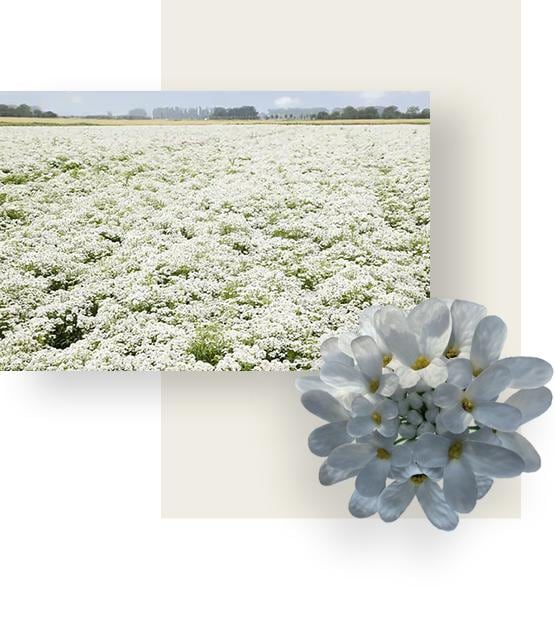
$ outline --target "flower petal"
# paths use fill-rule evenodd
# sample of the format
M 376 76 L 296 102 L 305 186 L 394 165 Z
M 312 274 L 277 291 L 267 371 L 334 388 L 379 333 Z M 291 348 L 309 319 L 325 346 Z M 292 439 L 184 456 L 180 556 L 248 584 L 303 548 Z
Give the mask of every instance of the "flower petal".
M 346 331 L 341 333 L 338 337 L 338 344 L 339 350 L 343 352 L 346 355 L 351 358 L 353 357 L 352 352 L 351 345 L 352 341 L 356 338 L 356 334 L 354 332 Z
M 365 397 L 358 394 L 352 401 L 351 406 L 351 410 L 352 416 L 356 417 L 363 416 L 370 416 L 377 408 L 381 403 L 372 402 Z
M 375 324 L 375 319 L 376 313 L 382 310 L 384 306 L 378 305 L 373 305 L 366 308 L 361 312 L 359 319 L 360 329 L 360 334 L 369 336 L 373 338 L 383 355 L 390 352 L 388 348 L 377 331 Z
M 416 386 L 420 379 L 419 373 L 405 366 L 402 366 L 397 369 L 396 373 L 399 378 L 399 383 L 400 387 L 407 389 Z
M 493 431 L 491 428 L 483 427 L 476 431 L 472 432 L 470 436 L 469 435 L 470 440 L 475 441 L 497 445 L 501 445 L 498 437 L 498 433 Z
M 527 389 L 538 388 L 548 383 L 551 379 L 553 375 L 553 369 L 549 363 L 539 358 L 531 357 L 520 357 L 513 357 L 503 358 L 500 363 L 507 367 L 511 373 L 512 379 L 510 386 L 517 389 Z
M 484 306 L 472 302 L 461 300 L 456 300 L 451 304 L 452 327 L 452 333 L 449 346 L 454 346 L 463 353 L 469 354 L 475 329 L 480 320 L 486 316 L 487 310 Z
M 392 419 L 398 416 L 398 406 L 393 400 L 385 399 L 376 406 L 376 410 L 381 414 L 382 418 Z
M 469 359 L 459 358 L 449 360 L 447 364 L 448 374 L 447 382 L 456 386 L 462 389 L 466 389 L 471 383 L 473 379 L 472 370 L 472 365 Z
M 382 373 L 383 357 L 374 340 L 368 336 L 360 336 L 352 341 L 351 346 L 354 355 L 359 368 L 362 373 L 367 379 L 376 380 L 380 380 Z
M 445 437 L 428 433 L 420 436 L 412 445 L 415 462 L 424 467 L 444 467 L 448 461 L 448 452 L 450 445 L 450 441 Z
M 310 433 L 308 441 L 309 447 L 312 453 L 318 456 L 328 456 L 332 450 L 341 445 L 351 443 L 353 438 L 348 434 L 346 429 L 347 425 L 347 421 L 339 421 L 330 423 L 317 428 Z
M 507 388 L 511 380 L 511 374 L 503 365 L 496 364 L 489 367 L 480 374 L 471 384 L 466 391 L 467 396 L 474 401 L 487 401 L 497 398 L 502 391 Z
M 391 352 L 406 366 L 411 366 L 420 354 L 415 334 L 410 330 L 407 319 L 402 311 L 392 306 L 386 306 L 376 313 L 375 318 L 376 329 Z
M 441 356 L 447 347 L 451 333 L 451 315 L 448 306 L 438 299 L 428 299 L 417 305 L 408 315 L 407 320 L 410 329 L 416 336 L 419 347 L 419 353 L 430 359 Z
M 374 456 L 372 447 L 364 443 L 350 443 L 352 444 L 341 445 L 333 450 L 328 457 L 327 461 L 328 465 L 334 469 L 345 470 L 349 470 L 362 469 Z
M 413 456 L 413 452 L 411 447 L 407 444 L 393 446 L 391 460 L 392 467 L 402 468 L 407 467 L 411 464 Z
M 429 387 L 434 388 L 447 381 L 448 375 L 447 365 L 446 365 L 445 361 L 439 358 L 434 358 L 428 366 L 419 372 L 421 378 Z
M 492 363 L 498 360 L 502 350 L 507 334 L 507 327 L 503 320 L 496 316 L 493 315 L 484 317 L 477 325 L 472 341 L 470 357 L 474 370 L 482 371 L 489 367 Z
M 475 473 L 494 478 L 506 478 L 520 475 L 524 469 L 524 462 L 522 458 L 515 453 L 500 446 L 480 442 L 470 441 L 464 442 L 463 454 L 470 464 Z
M 331 337 L 323 342 L 320 347 L 320 351 L 323 359 L 327 362 L 333 361 L 350 366 L 354 365 L 354 360 L 340 349 L 339 344 L 339 338 L 335 337 Z
M 503 447 L 516 453 L 524 460 L 524 472 L 533 472 L 538 470 L 541 465 L 541 459 L 534 447 L 527 439 L 518 433 L 512 433 L 498 432 L 497 435 Z
M 426 515 L 432 524 L 439 529 L 449 531 L 454 529 L 458 524 L 459 518 L 457 514 L 449 505 L 446 501 L 443 492 L 437 483 L 428 478 L 426 481 L 416 487 L 416 494 L 419 502 Z
M 383 490 L 379 497 L 378 506 L 379 514 L 383 521 L 387 522 L 391 522 L 399 518 L 406 509 L 414 497 L 416 492 L 414 484 L 409 480 L 403 482 L 399 481 L 395 481 Z
M 312 390 L 321 390 L 329 392 L 334 392 L 335 390 L 323 382 L 319 377 L 320 376 L 306 376 L 298 378 L 295 383 L 297 389 L 301 392 L 306 392 Z
M 474 419 L 480 424 L 496 430 L 507 431 L 514 431 L 522 424 L 522 415 L 519 409 L 503 403 L 493 402 L 481 402 L 476 405 L 472 412 Z
M 349 511 L 354 517 L 361 518 L 369 517 L 377 512 L 379 496 L 371 497 L 365 497 L 363 496 L 355 490 L 352 495 L 349 504 Z
M 379 495 L 385 486 L 385 482 L 391 466 L 390 460 L 377 458 L 370 461 L 359 473 L 356 478 L 355 487 L 360 494 L 366 497 L 374 497 Z
M 392 396 L 395 392 L 399 384 L 399 378 L 396 373 L 390 372 L 386 372 L 382 374 L 378 390 L 378 393 L 383 396 L 388 397 Z
M 344 420 L 349 418 L 348 412 L 339 401 L 327 392 L 320 390 L 310 390 L 302 394 L 301 399 L 302 404 L 308 411 L 321 418 L 329 422 Z
M 524 389 L 515 393 L 506 400 L 506 404 L 517 408 L 521 411 L 523 418 L 522 423 L 528 422 L 542 414 L 551 406 L 552 400 L 552 395 L 550 390 L 546 386 L 533 389 Z
M 477 499 L 481 499 L 483 497 L 488 493 L 491 488 L 493 484 L 493 479 L 488 477 L 476 474 L 475 476 L 477 487 Z
M 472 422 L 472 416 L 463 410 L 461 406 L 458 405 L 450 409 L 445 409 L 441 411 L 436 420 L 441 423 L 445 428 L 448 431 L 455 434 L 463 433 Z
M 442 408 L 449 409 L 459 405 L 462 399 L 462 392 L 460 388 L 455 385 L 447 383 L 438 386 L 433 393 L 433 404 Z
M 475 506 L 477 499 L 477 486 L 474 474 L 470 465 L 465 459 L 451 459 L 445 468 L 443 474 L 444 481 L 443 486 L 443 490 L 446 501 L 451 507 L 458 512 L 466 513 L 471 511 Z
M 355 438 L 362 437 L 369 434 L 373 432 L 376 427 L 375 422 L 368 416 L 358 416 L 352 418 L 347 425 L 347 430 L 350 435 Z
M 360 392 L 367 390 L 367 382 L 357 368 L 332 361 L 324 363 L 320 371 L 320 378 L 326 383 L 336 388 L 351 390 Z
M 334 484 L 355 476 L 360 470 L 360 468 L 352 470 L 341 470 L 332 468 L 324 461 L 319 470 L 319 480 L 322 485 L 327 486 Z
M 392 419 L 383 419 L 381 424 L 378 426 L 377 431 L 386 438 L 395 437 L 397 436 L 399 425 L 399 418 L 394 418 Z

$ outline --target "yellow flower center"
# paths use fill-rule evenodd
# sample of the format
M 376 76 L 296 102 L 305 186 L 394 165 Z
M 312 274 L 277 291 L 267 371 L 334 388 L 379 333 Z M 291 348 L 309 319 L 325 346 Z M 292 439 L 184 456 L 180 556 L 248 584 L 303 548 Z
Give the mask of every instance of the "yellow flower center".
M 429 360 L 425 357 L 421 355 L 422 356 L 418 356 L 414 362 L 411 367 L 414 370 L 420 370 L 425 368 L 430 365 L 430 360 Z
M 391 354 L 386 354 L 383 356 L 382 363 L 383 367 L 385 367 L 392 361 L 393 357 Z
M 470 413 L 473 411 L 474 407 L 474 403 L 469 399 L 465 397 L 463 399 L 461 404 L 463 409 L 467 412 Z
M 376 454 L 379 459 L 386 460 L 390 459 L 390 453 L 386 450 L 380 447 L 381 448 L 377 448 L 376 453 Z
M 459 459 L 461 456 L 463 451 L 463 447 L 462 442 L 458 441 L 453 443 L 450 447 L 448 451 L 448 455 L 449 459 Z
M 381 424 L 382 420 L 382 416 L 381 415 L 378 411 L 374 411 L 371 415 L 371 419 L 375 422 L 374 423 L 378 425 Z
M 449 348 L 445 354 L 445 356 L 449 359 L 456 358 L 460 354 L 460 350 L 455 346 Z
M 380 381 L 377 379 L 371 379 L 368 384 L 368 388 L 371 393 L 375 393 L 379 389 Z
M 474 368 L 472 373 L 475 378 L 479 376 L 483 371 L 483 369 L 478 368 Z
M 418 485 L 422 484 L 428 477 L 424 474 L 414 474 L 416 475 L 412 475 L 410 479 L 413 484 Z

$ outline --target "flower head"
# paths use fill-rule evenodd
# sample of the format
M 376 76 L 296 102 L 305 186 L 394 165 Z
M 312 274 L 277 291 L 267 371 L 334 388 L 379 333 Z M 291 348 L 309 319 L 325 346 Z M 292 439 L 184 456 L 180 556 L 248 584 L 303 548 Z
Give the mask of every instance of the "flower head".
M 378 513 L 383 521 L 395 521 L 415 497 L 432 525 L 449 531 L 458 525 L 458 513 L 468 513 L 490 489 L 495 478 L 513 477 L 540 468 L 540 458 L 533 446 L 519 431 L 521 426 L 543 414 L 551 405 L 551 391 L 544 385 L 552 378 L 552 367 L 543 360 L 531 357 L 500 357 L 507 329 L 500 317 L 487 315 L 484 306 L 459 300 L 451 302 L 432 299 L 420 304 L 407 313 L 391 306 L 374 306 L 362 312 L 359 331 L 330 339 L 322 345 L 323 362 L 319 377 L 304 377 L 297 382 L 306 409 L 328 422 L 310 434 L 309 447 L 316 455 L 328 457 L 320 469 L 320 482 L 327 486 L 355 477 L 355 489 L 348 504 L 352 516 L 363 518 Z

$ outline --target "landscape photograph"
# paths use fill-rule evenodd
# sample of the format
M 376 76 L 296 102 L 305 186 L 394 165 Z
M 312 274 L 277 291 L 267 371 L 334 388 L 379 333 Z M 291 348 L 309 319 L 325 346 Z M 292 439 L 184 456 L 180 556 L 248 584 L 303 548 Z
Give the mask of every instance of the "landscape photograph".
M 374 304 L 391 304 L 408 309 L 430 295 L 430 109 L 428 92 L 305 92 L 239 91 L 95 92 L 0 92 L 0 370 L 90 370 L 295 371 L 316 369 L 323 340 L 356 327 L 361 309 Z

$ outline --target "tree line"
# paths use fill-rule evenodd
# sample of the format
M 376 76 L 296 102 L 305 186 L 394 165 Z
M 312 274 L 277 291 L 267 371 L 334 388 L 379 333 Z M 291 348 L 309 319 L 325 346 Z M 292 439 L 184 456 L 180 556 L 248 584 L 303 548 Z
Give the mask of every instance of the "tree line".
M 405 112 L 400 111 L 396 105 L 381 108 L 370 106 L 357 108 L 349 106 L 331 111 L 322 110 L 302 117 L 314 120 L 342 120 L 365 119 L 430 119 L 430 108 L 421 109 L 417 106 L 409 106 Z M 261 118 L 255 106 L 244 106 L 227 108 L 223 107 L 216 107 L 211 110 L 202 108 L 203 117 L 212 120 L 256 120 Z M 25 104 L 15 105 L 0 104 L 0 117 L 23 117 L 58 118 L 57 114 L 51 111 L 43 111 L 38 107 Z M 131 109 L 127 115 L 114 117 L 109 113 L 105 115 L 90 115 L 83 118 L 98 118 L 145 119 L 150 118 L 145 110 L 141 108 Z M 298 113 L 285 114 L 281 116 L 277 114 L 263 115 L 262 118 L 277 119 L 299 118 Z M 161 109 L 156 108 L 152 118 L 173 118 L 162 109 Z M 196 111 L 200 118 L 200 112 Z M 173 111 L 172 107 L 167 109 Z
M 316 120 L 342 120 L 365 119 L 430 119 L 430 108 L 425 108 L 421 110 L 418 106 L 409 106 L 405 112 L 401 112 L 397 106 L 388 106 L 381 109 L 372 106 L 356 108 L 352 106 L 348 106 L 331 112 L 323 111 L 311 117 Z
M 240 107 L 225 108 L 223 107 L 215 107 L 212 112 L 209 118 L 213 120 L 254 120 L 259 119 L 259 114 L 254 106 L 242 106 Z
M 42 111 L 39 107 L 26 105 L 28 104 L 12 105 L 0 104 L 0 117 L 27 117 L 50 118 L 55 118 L 59 116 L 51 111 Z

